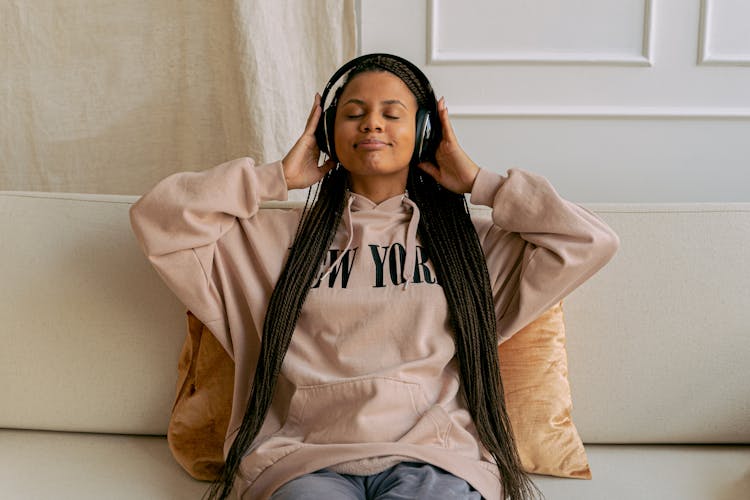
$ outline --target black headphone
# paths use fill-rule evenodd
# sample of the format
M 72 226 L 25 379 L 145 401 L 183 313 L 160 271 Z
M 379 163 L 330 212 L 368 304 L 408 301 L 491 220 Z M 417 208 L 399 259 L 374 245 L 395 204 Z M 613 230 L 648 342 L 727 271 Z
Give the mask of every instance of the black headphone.
M 416 136 L 414 152 L 410 164 L 428 160 L 434 160 L 434 154 L 441 137 L 441 126 L 438 118 L 433 124 L 433 117 L 438 117 L 436 99 L 431 84 L 425 75 L 416 65 L 405 59 L 391 54 L 381 53 L 374 53 L 360 56 L 353 59 L 345 64 L 335 72 L 325 87 L 320 101 L 324 111 L 317 125 L 315 133 L 317 144 L 320 150 L 328 155 L 333 161 L 338 162 L 338 158 L 335 152 L 334 135 L 334 128 L 337 104 L 337 96 L 326 109 L 325 107 L 326 99 L 332 87 L 349 71 L 364 63 L 371 63 L 391 73 L 390 69 L 378 64 L 378 59 L 386 58 L 399 62 L 412 71 L 427 92 L 427 108 L 420 105 L 417 111 L 416 120 Z

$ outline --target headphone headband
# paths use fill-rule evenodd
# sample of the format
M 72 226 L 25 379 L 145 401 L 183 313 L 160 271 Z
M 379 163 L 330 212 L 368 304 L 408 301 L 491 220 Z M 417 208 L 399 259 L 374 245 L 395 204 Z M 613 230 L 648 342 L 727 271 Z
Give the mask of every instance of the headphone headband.
M 364 62 L 371 60 L 377 65 L 375 61 L 379 58 L 391 59 L 404 65 L 413 72 L 427 91 L 428 97 L 432 97 L 432 101 L 435 101 L 434 93 L 429 80 L 423 72 L 415 65 L 406 59 L 392 54 L 384 53 L 372 53 L 359 56 L 347 62 L 334 73 L 326 85 L 321 96 L 321 106 L 325 106 L 325 101 L 329 93 L 333 87 L 344 75 Z M 378 66 L 387 71 L 391 71 L 383 66 Z M 430 101 L 427 106 L 434 104 Z

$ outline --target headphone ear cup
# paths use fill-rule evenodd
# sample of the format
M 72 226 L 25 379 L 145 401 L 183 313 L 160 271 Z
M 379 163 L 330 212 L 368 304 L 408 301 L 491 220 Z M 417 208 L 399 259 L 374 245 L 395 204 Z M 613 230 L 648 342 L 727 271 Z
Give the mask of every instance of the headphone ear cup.
M 327 142 L 325 132 L 325 111 L 323 111 L 316 126 L 315 135 L 317 145 L 320 151 L 324 153 L 329 154 Z
M 334 135 L 334 129 L 336 114 L 336 106 L 329 106 L 322 118 L 325 126 L 324 133 L 326 144 L 326 152 L 331 160 L 338 163 L 338 159 L 335 148 Z
M 431 145 L 432 133 L 431 114 L 428 110 L 421 108 L 417 110 L 416 123 L 415 147 L 412 159 L 412 163 L 415 163 L 427 160 L 432 152 L 430 151 Z
M 334 134 L 334 127 L 336 111 L 336 107 L 332 105 L 325 110 L 320 118 L 316 128 L 315 134 L 317 145 L 320 151 L 328 155 L 333 161 L 338 162 L 338 159 L 335 153 Z

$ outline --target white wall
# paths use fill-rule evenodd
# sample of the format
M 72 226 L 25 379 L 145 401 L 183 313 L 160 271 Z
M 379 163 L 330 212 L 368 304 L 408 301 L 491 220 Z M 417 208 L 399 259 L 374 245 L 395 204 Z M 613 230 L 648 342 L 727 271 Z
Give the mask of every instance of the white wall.
M 414 61 L 430 78 L 438 96 L 445 96 L 461 144 L 478 163 L 501 173 L 515 165 L 546 175 L 564 196 L 577 202 L 633 202 L 750 201 L 750 29 L 750 0 L 362 0 L 359 5 L 360 53 L 393 52 Z

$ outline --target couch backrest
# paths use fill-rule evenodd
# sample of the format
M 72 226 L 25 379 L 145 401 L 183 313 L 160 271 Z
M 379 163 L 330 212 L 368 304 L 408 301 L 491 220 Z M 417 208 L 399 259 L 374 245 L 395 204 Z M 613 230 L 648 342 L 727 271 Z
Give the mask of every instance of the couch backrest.
M 130 229 L 128 209 L 136 197 L 1 193 L 0 198 L 0 217 L 2 232 L 0 243 L 0 391 L 0 427 L 96 432 L 164 434 L 174 397 L 177 360 L 185 333 L 186 320 L 184 309 L 154 271 L 139 249 Z
M 570 379 L 574 405 L 574 420 L 584 441 L 601 443 L 640 442 L 750 442 L 750 261 L 750 203 L 706 204 L 626 204 L 590 206 L 620 235 L 621 247 L 611 263 L 569 296 L 565 304 Z
M 750 244 L 750 204 L 630 205 L 589 205 L 619 233 L 622 247 L 612 262 L 564 301 L 568 339 L 569 368 L 574 402 L 574 420 L 585 442 L 750 442 L 750 333 L 744 313 L 750 309 L 750 266 L 744 261 Z M 130 231 L 128 209 L 137 197 L 119 196 L 0 192 L 0 280 L 0 401 L 0 427 L 164 435 L 173 401 L 177 359 L 185 333 L 185 310 L 159 278 L 140 251 Z

